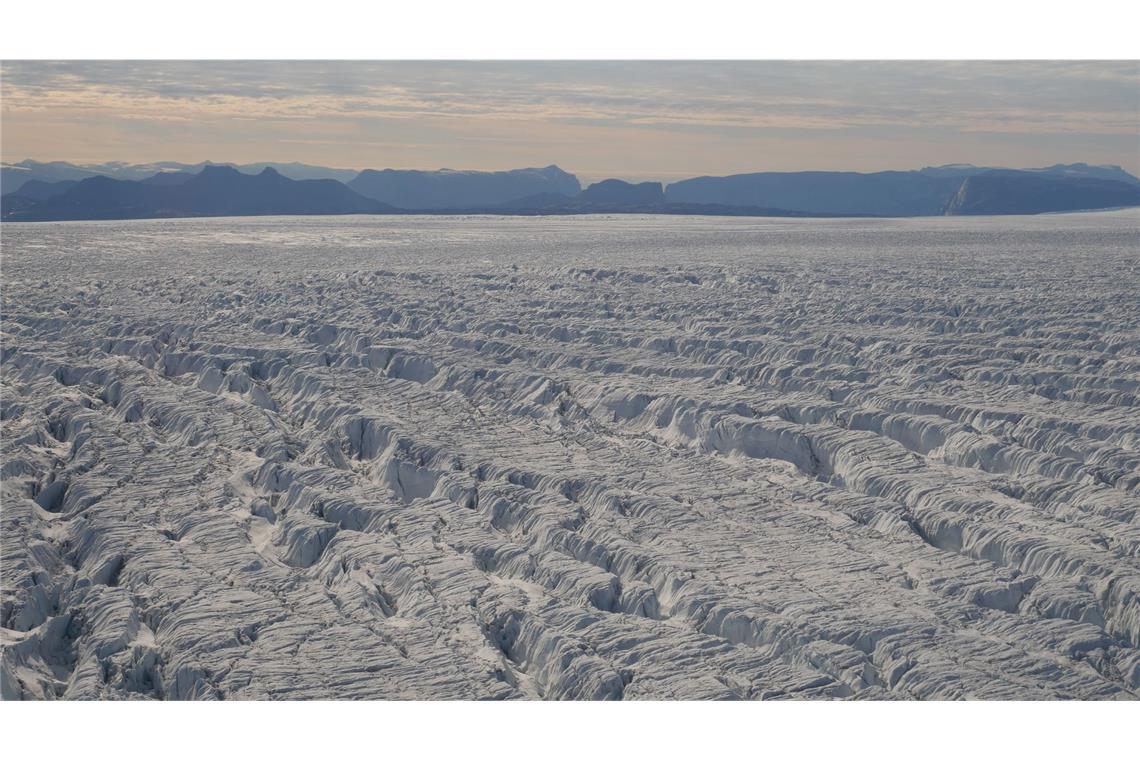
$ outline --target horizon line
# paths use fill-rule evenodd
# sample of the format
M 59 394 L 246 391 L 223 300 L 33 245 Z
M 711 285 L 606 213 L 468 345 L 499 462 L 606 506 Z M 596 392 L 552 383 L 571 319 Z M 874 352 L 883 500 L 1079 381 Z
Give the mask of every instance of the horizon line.
M 202 159 L 197 161 L 182 161 L 167 159 L 133 162 L 119 159 L 103 160 L 58 158 L 47 160 L 26 157 L 15 162 L 0 158 L 0 167 L 15 170 L 25 169 L 18 164 L 30 162 L 38 164 L 66 164 L 82 169 L 92 170 L 93 166 L 120 166 L 124 168 L 155 166 L 162 164 L 180 164 L 187 167 L 198 165 L 225 165 L 237 167 L 259 165 L 294 165 L 343 172 L 379 171 L 492 173 L 555 168 L 578 178 L 592 178 L 593 182 L 634 176 L 638 182 L 658 182 L 664 185 L 677 181 L 707 177 L 724 177 L 763 174 L 840 173 L 864 175 L 891 172 L 913 172 L 932 169 L 971 168 L 1002 170 L 1027 171 L 1047 169 L 1059 166 L 1086 166 L 1096 168 L 1115 169 L 1134 177 L 1138 177 L 1120 164 L 1059 160 L 1038 166 L 1024 166 L 981 164 L 966 162 L 954 162 L 906 168 L 886 168 L 873 170 L 835 169 L 807 169 L 783 170 L 761 169 L 737 170 L 727 173 L 609 173 L 591 170 L 568 170 L 556 162 L 543 165 L 520 166 L 498 169 L 475 169 L 447 167 L 430 168 L 385 166 L 360 168 L 328 165 L 297 160 L 255 160 L 245 161 Z M 156 173 L 181 171 L 177 168 L 157 168 Z

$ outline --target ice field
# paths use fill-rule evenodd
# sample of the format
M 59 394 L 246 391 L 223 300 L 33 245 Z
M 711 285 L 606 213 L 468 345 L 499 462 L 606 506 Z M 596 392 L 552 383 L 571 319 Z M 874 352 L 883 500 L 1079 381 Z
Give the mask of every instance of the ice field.
M 3 225 L 2 499 L 2 698 L 317 699 L 1136 699 L 1140 681 L 1140 211 L 1032 217 L 828 220 L 643 217 L 310 217 Z

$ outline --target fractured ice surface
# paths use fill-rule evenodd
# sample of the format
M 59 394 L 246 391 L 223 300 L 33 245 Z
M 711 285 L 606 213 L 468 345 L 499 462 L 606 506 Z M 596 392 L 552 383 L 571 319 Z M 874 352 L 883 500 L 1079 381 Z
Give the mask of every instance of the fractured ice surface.
M 1140 265 L 1135 211 L 1024 220 L 790 221 L 671 219 L 268 219 L 4 226 L 3 361 L 3 698 L 540 698 L 549 699 L 774 698 L 1135 698 L 1140 688 Z

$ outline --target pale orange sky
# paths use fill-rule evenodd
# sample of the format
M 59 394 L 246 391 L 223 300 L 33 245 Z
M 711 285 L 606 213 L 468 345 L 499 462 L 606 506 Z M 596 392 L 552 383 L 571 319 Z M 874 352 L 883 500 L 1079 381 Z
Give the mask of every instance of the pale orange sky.
M 221 161 L 293 161 L 347 168 L 418 168 L 499 169 L 556 163 L 587 181 L 609 176 L 667 181 L 689 176 L 767 170 L 834 169 L 868 171 L 961 162 L 1020 167 L 1076 162 L 1116 164 L 1140 173 L 1140 65 L 1136 62 L 402 62 L 8 62 L 2 64 L 2 159 L 8 163 L 26 158 L 82 162 Z

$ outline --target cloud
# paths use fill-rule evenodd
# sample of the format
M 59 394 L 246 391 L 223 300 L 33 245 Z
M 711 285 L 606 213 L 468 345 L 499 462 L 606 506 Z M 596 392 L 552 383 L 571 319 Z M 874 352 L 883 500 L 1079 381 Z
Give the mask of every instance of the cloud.
M 330 128 L 362 145 L 401 145 L 401 135 L 420 129 L 445 141 L 486 128 L 505 141 L 592 130 L 613 134 L 614 130 L 675 134 L 677 144 L 692 144 L 694 134 L 729 143 L 795 134 L 833 142 L 872 132 L 974 143 L 982 135 L 1072 136 L 1072 146 L 1102 139 L 1113 145 L 1136 136 L 1140 118 L 1140 68 L 1133 62 L 357 62 L 108 61 L 18 62 L 3 63 L 4 152 L 32 149 L 37 132 L 50 125 L 58 143 L 70 123 L 78 141 L 87 127 L 155 125 L 213 134 L 227 123 L 236 142 L 250 142 L 259 128 L 283 140 L 328 144 Z M 408 149 L 431 152 L 419 138 Z M 1135 156 L 1122 155 L 1117 163 L 1135 162 Z

